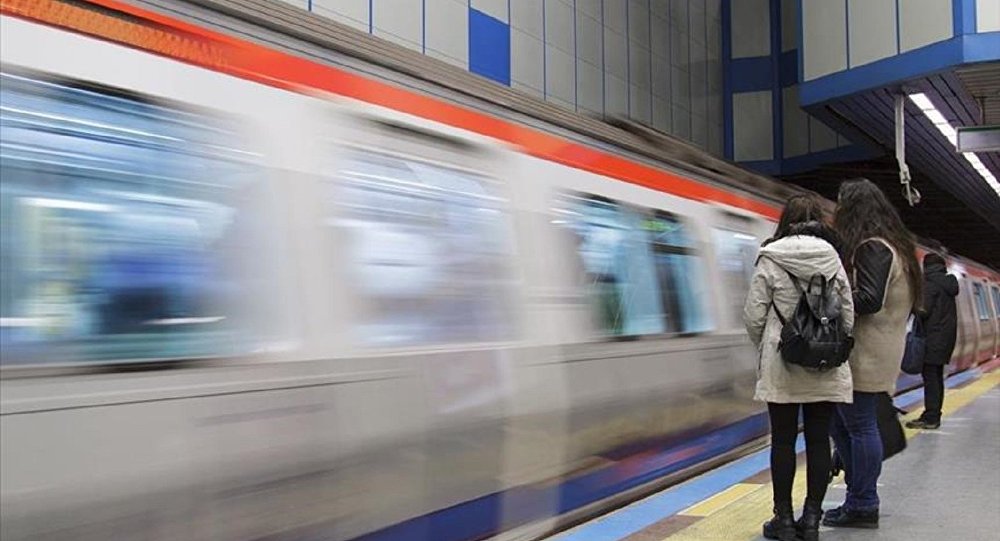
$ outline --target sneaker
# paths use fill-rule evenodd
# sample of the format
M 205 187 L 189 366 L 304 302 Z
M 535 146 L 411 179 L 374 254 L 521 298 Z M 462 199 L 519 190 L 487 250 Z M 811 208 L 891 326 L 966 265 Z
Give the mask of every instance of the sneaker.
M 917 420 L 908 421 L 905 426 L 911 429 L 930 430 L 934 430 L 940 428 L 940 422 L 930 422 L 923 419 L 915 419 Z
M 879 513 L 877 509 L 868 511 L 850 510 L 840 507 L 826 513 L 822 521 L 823 526 L 834 527 L 851 528 L 878 529 L 879 525 Z

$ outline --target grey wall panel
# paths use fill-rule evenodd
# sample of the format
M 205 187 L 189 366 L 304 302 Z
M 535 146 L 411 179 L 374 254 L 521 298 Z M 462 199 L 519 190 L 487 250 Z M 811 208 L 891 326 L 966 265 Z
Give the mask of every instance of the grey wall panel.
M 655 128 L 668 133 L 671 131 L 671 106 L 668 99 L 654 94 L 652 106 L 652 123 Z
M 543 37 L 543 0 L 512 0 L 510 7 L 510 15 L 512 28 L 521 30 L 540 39 Z
M 976 5 L 976 18 L 977 32 L 982 33 L 1000 31 L 1000 0 L 977 0 Z
M 336 21 L 366 32 L 369 30 L 369 18 L 370 16 L 368 0 L 313 0 L 313 11 L 318 14 L 332 19 Z
M 809 116 L 809 130 L 810 152 L 819 152 L 836 148 L 838 144 L 838 138 L 837 133 L 817 118 Z
M 846 5 L 843 1 L 817 0 L 801 0 L 803 28 L 802 33 L 804 41 L 802 45 L 803 76 L 806 81 L 847 69 L 847 48 Z
M 783 110 L 783 157 L 788 158 L 807 154 L 809 150 L 809 116 L 798 104 L 798 86 L 783 88 L 782 106 Z
M 782 52 L 789 51 L 798 47 L 798 37 L 799 21 L 797 0 L 781 0 L 781 48 Z
M 468 41 L 469 37 L 468 26 L 468 6 L 460 0 L 424 0 L 426 12 L 425 45 L 427 54 L 460 66 L 468 68 Z
M 650 8 L 648 0 L 627 0 L 628 10 L 627 14 L 628 24 L 628 34 L 631 42 L 641 47 L 650 48 L 649 42 L 650 38 Z
M 652 58 L 652 94 L 656 97 L 661 97 L 669 100 L 671 93 L 671 67 L 668 59 L 659 56 L 654 54 Z
M 602 0 L 576 0 L 576 7 L 578 12 L 589 16 L 600 21 L 603 15 L 602 6 Z M 517 0 L 512 0 L 516 2 Z
M 953 23 L 952 0 L 902 0 L 899 5 L 900 43 L 900 52 L 904 52 L 922 47 L 933 43 L 951 38 L 953 34 Z
M 621 0 L 613 1 L 605 0 L 604 5 L 604 24 L 607 29 L 620 34 L 625 35 L 627 31 L 627 9 L 625 0 Z
M 625 80 L 606 72 L 605 77 L 605 111 L 607 115 L 627 115 L 628 109 L 628 86 Z
M 643 89 L 648 93 L 650 91 L 651 79 L 651 55 L 648 49 L 633 45 L 629 49 L 629 60 L 630 64 L 629 73 L 629 80 L 630 84 L 636 85 Z
M 671 72 L 671 98 L 672 104 L 680 106 L 687 110 L 691 109 L 690 98 L 690 74 L 687 70 L 673 66 Z
M 546 66 L 545 81 L 546 95 L 568 103 L 570 108 L 575 108 L 576 82 L 575 58 L 569 53 L 565 52 L 549 43 L 546 47 Z
M 614 31 L 609 27 L 605 26 L 604 35 L 604 61 L 605 71 L 609 74 L 624 80 L 628 78 L 628 48 L 626 36 Z
M 695 114 L 693 114 L 691 120 L 691 141 L 698 146 L 702 148 L 707 148 L 709 135 L 708 128 L 708 120 L 706 117 Z
M 670 0 L 670 16 L 671 26 L 675 29 L 687 31 L 688 26 L 688 12 L 689 0 Z
M 544 46 L 541 39 L 518 29 L 511 29 L 511 77 L 513 81 L 532 88 L 536 90 L 539 96 L 544 92 Z
M 596 66 L 581 59 L 577 59 L 577 94 L 578 106 L 580 109 L 599 114 L 603 114 L 603 75 L 599 65 Z
M 670 9 L 670 0 L 651 0 L 650 5 L 652 15 L 663 19 L 669 21 Z
M 565 53 L 573 55 L 575 48 L 575 36 L 574 31 L 575 19 L 572 5 L 560 0 L 548 0 L 545 7 L 545 38 L 547 43 Z
M 670 35 L 669 20 L 658 15 L 654 14 L 651 21 L 650 47 L 654 56 L 665 58 L 669 61 L 670 55 Z
M 738 161 L 745 161 L 768 160 L 773 159 L 772 100 L 771 91 L 761 91 L 759 92 L 739 93 L 732 95 L 733 105 L 734 158 Z
M 630 110 L 629 117 L 648 124 L 652 123 L 651 114 L 651 97 L 648 87 L 641 87 L 634 84 L 630 86 Z
M 690 60 L 690 38 L 687 32 L 672 28 L 670 36 L 671 61 L 673 65 L 682 68 L 686 70 Z
M 849 45 L 850 67 L 854 67 L 870 63 L 897 54 L 896 15 L 896 0 L 848 0 Z
M 576 18 L 577 29 L 576 38 L 577 43 L 576 50 L 577 58 L 599 67 L 602 65 L 603 51 L 602 28 L 600 20 L 592 17 L 583 12 L 578 10 Z
M 673 134 L 684 139 L 690 139 L 691 133 L 691 114 L 689 109 L 674 102 L 672 105 L 672 116 L 671 121 Z
M 770 55 L 770 16 L 768 0 L 740 0 L 732 2 L 731 8 L 732 48 L 731 54 L 733 58 L 742 58 L 764 56 Z
M 418 51 L 422 50 L 423 30 L 422 24 L 423 16 L 423 4 L 421 0 L 372 0 L 372 17 L 373 35 Z
M 706 31 L 706 19 L 705 4 L 702 2 L 691 2 L 689 5 L 688 32 L 691 38 L 692 44 L 699 44 L 703 45 L 707 42 Z

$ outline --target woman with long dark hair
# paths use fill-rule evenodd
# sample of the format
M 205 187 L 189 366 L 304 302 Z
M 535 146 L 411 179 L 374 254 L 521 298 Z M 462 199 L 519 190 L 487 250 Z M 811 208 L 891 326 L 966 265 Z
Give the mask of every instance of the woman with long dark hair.
M 922 297 L 922 272 L 916 258 L 916 245 L 913 237 L 903 224 L 898 212 L 876 185 L 865 179 L 856 179 L 842 183 L 833 224 L 842 241 L 841 248 L 848 274 L 852 277 L 854 306 L 856 314 L 855 343 L 849 362 L 852 372 L 854 388 L 852 403 L 837 405 L 832 428 L 833 438 L 843 462 L 848 494 L 843 505 L 827 513 L 822 524 L 834 527 L 878 528 L 880 502 L 876 488 L 883 458 L 883 449 L 877 423 L 876 410 L 879 394 L 894 392 L 905 345 L 907 320 L 912 311 L 918 308 Z
M 783 326 L 778 311 L 788 316 L 793 314 L 803 289 L 818 275 L 823 276 L 842 300 L 840 319 L 848 333 L 854 323 L 850 286 L 836 249 L 835 233 L 823 221 L 823 210 L 819 199 L 814 196 L 797 195 L 788 200 L 775 234 L 762 245 L 744 309 L 744 321 L 750 338 L 758 348 L 759 358 L 755 399 L 767 403 L 771 427 L 772 444 L 770 454 L 774 510 L 774 517 L 763 526 L 765 538 L 792 541 L 797 539 L 796 524 L 793 519 L 792 489 L 796 466 L 795 446 L 800 410 L 803 415 L 807 462 L 807 494 L 802 517 L 798 524 L 799 533 L 804 541 L 816 541 L 831 462 L 829 431 L 835 403 L 850 402 L 852 395 L 851 372 L 846 364 L 821 372 L 785 362 L 778 350 Z

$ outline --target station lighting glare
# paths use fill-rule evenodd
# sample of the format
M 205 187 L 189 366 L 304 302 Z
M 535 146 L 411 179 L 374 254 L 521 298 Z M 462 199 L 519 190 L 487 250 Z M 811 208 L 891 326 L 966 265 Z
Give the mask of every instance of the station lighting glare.
M 957 131 L 945 118 L 924 93 L 907 94 L 910 101 L 916 105 L 938 130 L 953 146 L 957 148 Z M 962 154 L 977 173 L 982 177 L 996 194 L 1000 197 L 1000 185 L 995 176 L 985 165 L 975 153 L 967 152 Z

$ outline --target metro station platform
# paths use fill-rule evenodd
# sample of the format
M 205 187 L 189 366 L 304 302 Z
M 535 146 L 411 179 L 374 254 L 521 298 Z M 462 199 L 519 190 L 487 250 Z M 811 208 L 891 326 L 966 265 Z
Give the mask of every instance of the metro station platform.
M 866 530 L 821 528 L 821 538 L 825 541 L 877 540 L 884 541 L 1000 540 L 1000 370 L 995 360 L 992 365 L 954 375 L 948 381 L 941 429 L 934 431 L 905 430 L 909 441 L 907 450 L 887 461 L 879 484 L 882 502 L 880 530 Z M 767 448 L 759 451 L 550 538 L 550 541 L 748 541 L 761 539 L 761 524 L 771 516 L 771 491 Z M 909 412 L 901 421 L 915 418 L 922 410 L 922 388 L 896 396 L 895 405 Z M 800 466 L 795 478 L 794 499 L 800 505 L 806 491 L 802 435 L 798 443 Z M 836 479 L 827 494 L 824 509 L 834 508 L 844 500 L 843 478 Z

